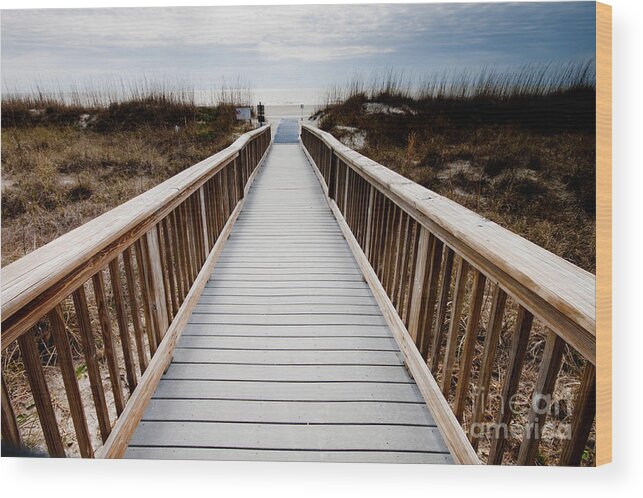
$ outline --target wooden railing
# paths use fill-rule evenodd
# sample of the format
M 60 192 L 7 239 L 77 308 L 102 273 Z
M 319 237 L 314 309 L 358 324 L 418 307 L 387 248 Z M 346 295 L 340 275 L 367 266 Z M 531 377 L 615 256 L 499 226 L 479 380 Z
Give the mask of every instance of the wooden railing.
M 135 198 L 44 246 L 2 269 L 2 439 L 16 448 L 25 448 L 21 424 L 16 417 L 16 396 L 20 397 L 21 408 L 34 406 L 49 456 L 65 457 L 75 442 L 82 457 L 121 457 L 163 372 L 169 364 L 174 346 L 205 283 L 243 202 L 244 195 L 271 142 L 270 128 L 266 126 L 241 136 L 229 147 Z M 17 384 L 26 376 L 30 392 L 17 392 L 7 379 L 16 379 Z M 66 396 L 52 397 L 51 383 L 61 378 Z M 79 387 L 80 378 L 88 379 L 92 396 L 84 398 Z M 98 435 L 88 428 L 88 415 L 97 417 Z M 68 415 L 74 428 L 61 427 L 60 418 Z
M 556 451 L 559 465 L 579 465 L 594 423 L 596 342 L 595 331 L 595 276 L 465 208 L 413 182 L 346 147 L 329 134 L 304 124 L 301 138 L 343 230 L 397 338 L 409 368 L 433 413 L 455 460 L 464 463 L 478 463 L 478 457 L 490 464 L 511 463 L 526 465 L 536 464 L 544 425 L 556 406 L 551 399 L 564 358 L 576 367 L 574 400 L 565 400 L 565 410 L 572 412 Z M 513 455 L 506 451 L 512 424 L 518 416 L 523 416 Z M 516 397 L 528 391 L 524 413 L 516 413 Z M 530 356 L 536 368 L 531 379 L 523 367 Z

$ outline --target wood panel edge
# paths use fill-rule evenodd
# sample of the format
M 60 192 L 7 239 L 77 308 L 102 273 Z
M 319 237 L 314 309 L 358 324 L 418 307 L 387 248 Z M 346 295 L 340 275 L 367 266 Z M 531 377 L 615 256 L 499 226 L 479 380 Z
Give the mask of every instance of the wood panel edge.
M 597 291 L 596 298 L 597 309 L 596 344 L 596 465 L 603 465 L 612 461 L 612 200 L 611 196 L 612 190 L 612 6 L 596 2 L 596 191 L 597 199 L 596 220 L 597 224 L 596 233 L 597 240 L 596 263 Z

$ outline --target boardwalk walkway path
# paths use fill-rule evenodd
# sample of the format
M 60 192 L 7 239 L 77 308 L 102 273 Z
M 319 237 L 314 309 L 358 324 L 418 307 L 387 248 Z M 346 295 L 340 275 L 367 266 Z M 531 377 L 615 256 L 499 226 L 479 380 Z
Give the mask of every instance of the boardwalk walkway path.
M 273 146 L 248 195 L 247 201 L 174 354 L 172 363 L 162 379 L 132 440 L 126 456 L 132 458 L 168 458 L 449 463 L 452 459 L 413 379 L 408 374 L 398 347 L 354 259 L 299 143 L 293 143 L 292 123 L 282 121 Z

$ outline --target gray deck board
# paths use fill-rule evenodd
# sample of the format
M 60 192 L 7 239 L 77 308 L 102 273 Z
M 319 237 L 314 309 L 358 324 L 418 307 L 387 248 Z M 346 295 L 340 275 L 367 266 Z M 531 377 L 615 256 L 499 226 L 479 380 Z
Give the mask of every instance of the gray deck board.
M 158 399 L 164 398 L 183 399 L 227 399 L 265 401 L 281 401 L 285 402 L 298 401 L 320 402 L 337 401 L 371 401 L 413 403 L 425 403 L 416 385 L 409 383 L 395 384 L 387 383 L 351 382 L 332 383 L 324 382 L 318 383 L 276 382 L 181 380 L 174 380 L 164 379 L 159 385 L 155 393 L 154 397 Z M 161 445 L 163 441 L 150 441 Z
M 227 400 L 189 400 L 155 399 L 150 402 L 146 416 L 148 421 L 174 421 L 178 420 L 193 421 L 259 423 L 300 424 L 382 424 L 428 426 L 435 426 L 435 423 L 421 404 L 369 402 L 327 402 L 317 403 L 303 402 L 249 401 Z
M 420 426 L 372 425 L 355 424 L 347 425 L 324 425 L 228 423 L 183 421 L 159 422 L 142 420 L 139 425 L 132 439 L 131 445 L 135 446 L 147 444 L 150 438 L 161 438 L 167 446 L 187 447 L 265 449 L 336 450 L 367 451 L 421 451 L 438 452 L 444 448 L 437 428 Z
M 269 350 L 359 350 L 386 351 L 399 351 L 396 341 L 391 337 L 368 337 L 368 327 L 363 327 L 363 336 L 333 337 L 312 337 L 308 336 L 302 337 L 293 336 L 289 337 L 242 337 L 220 336 L 190 336 L 186 335 L 180 338 L 177 346 L 185 348 Z
M 257 325 L 237 324 L 225 324 L 214 327 L 208 324 L 188 324 L 182 335 L 184 337 L 195 336 L 228 337 L 315 337 L 319 338 L 338 337 L 393 337 L 387 326 L 370 326 L 366 327 L 350 325 L 312 325 L 292 326 L 288 327 L 262 324 Z
M 207 305 L 232 306 L 240 307 L 251 306 L 276 306 L 287 305 L 295 307 L 311 305 L 337 305 L 370 307 L 376 304 L 375 300 L 368 296 L 343 296 L 339 297 L 334 295 L 326 296 L 315 295 L 273 296 L 252 296 L 221 294 L 217 295 L 201 295 L 200 304 Z
M 343 305 L 338 303 L 328 304 L 317 304 L 313 303 L 295 304 L 256 304 L 226 305 L 205 303 L 196 306 L 194 312 L 206 314 L 233 314 L 256 315 L 311 314 L 322 314 L 379 315 L 379 307 L 371 305 L 369 306 L 361 305 Z
M 140 458 L 164 460 L 205 460 L 258 461 L 301 462 L 321 462 L 344 463 L 356 462 L 369 463 L 445 464 L 452 463 L 451 455 L 442 453 L 404 452 L 379 451 L 375 452 L 363 451 L 356 452 L 350 451 L 312 451 L 290 450 L 259 450 L 204 448 L 149 447 L 130 447 L 127 454 L 128 458 Z
M 390 365 L 403 366 L 402 354 L 394 351 L 293 351 L 271 350 L 250 351 L 245 349 L 233 350 L 219 350 L 214 353 L 210 350 L 177 348 L 174 352 L 173 359 L 174 363 L 205 363 L 287 365 L 364 365 L 379 366 Z
M 281 365 L 219 364 L 189 363 L 191 364 L 173 363 L 165 374 L 166 379 L 234 380 L 247 381 L 278 382 L 370 382 L 413 383 L 412 379 L 407 372 L 404 366 L 336 365 Z
M 298 144 L 274 145 L 248 194 L 245 204 L 211 276 L 176 347 L 171 364 L 161 380 L 129 445 L 126 458 L 422 463 L 449 463 L 453 461 L 420 392 L 404 366 L 404 358 L 327 204 L 316 177 Z

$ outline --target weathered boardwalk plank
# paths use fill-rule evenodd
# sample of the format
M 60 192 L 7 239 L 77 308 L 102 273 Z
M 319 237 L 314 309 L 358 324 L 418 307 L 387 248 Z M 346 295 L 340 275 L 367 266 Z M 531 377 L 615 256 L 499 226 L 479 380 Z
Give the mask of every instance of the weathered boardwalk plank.
M 274 145 L 248 196 L 247 201 L 213 273 L 176 348 L 172 364 L 163 377 L 133 437 L 126 456 L 134 458 L 429 463 L 448 463 L 453 461 L 419 391 L 403 364 L 403 357 L 341 233 L 312 170 L 298 144 Z

